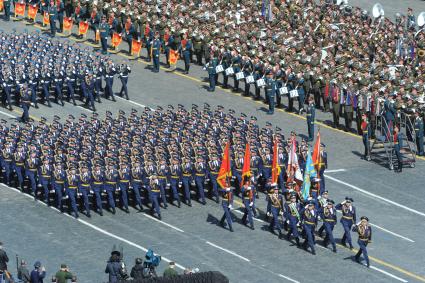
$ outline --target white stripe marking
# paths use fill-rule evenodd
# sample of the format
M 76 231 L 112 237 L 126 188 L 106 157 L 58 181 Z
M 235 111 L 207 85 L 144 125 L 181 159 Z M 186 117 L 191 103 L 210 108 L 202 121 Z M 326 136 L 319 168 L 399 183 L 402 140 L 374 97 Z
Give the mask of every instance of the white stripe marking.
M 253 217 L 253 220 L 257 221 L 261 223 L 265 223 L 266 222 L 262 220 L 257 218 Z M 245 213 L 237 209 L 234 210 L 231 211 L 233 212 L 237 212 L 239 214 L 243 214 Z
M 114 97 L 118 98 L 119 99 L 123 100 L 138 106 L 143 108 L 147 107 L 144 105 L 131 100 L 127 100 L 119 96 L 115 95 Z
M 370 268 L 384 274 L 397 280 L 402 282 L 407 283 L 408 281 L 406 280 L 396 276 L 390 273 L 378 268 L 374 266 L 370 266 Z
M 76 219 L 79 222 L 103 234 L 121 241 L 129 245 L 137 248 L 145 252 L 147 252 L 148 249 L 128 240 L 125 239 L 109 232 L 85 221 L 80 219 Z M 20 191 L 16 189 L 3 184 L 0 184 L 9 189 L 20 193 Z M 183 270 L 187 269 L 185 267 L 177 263 L 175 265 L 182 270 Z M 165 257 L 162 257 L 162 261 L 163 260 L 169 263 L 171 260 Z M 60 211 L 58 209 L 54 207 L 50 207 L 50 208 L 56 211 Z M 73 219 L 75 219 L 75 218 L 70 215 L 66 214 L 63 214 Z M 27 197 L 32 198 L 31 196 L 26 194 L 22 194 L 22 195 Z
M 17 118 L 17 117 L 8 113 L 1 111 L 0 112 L 0 113 L 11 118 Z
M 78 107 L 88 112 L 92 113 L 93 111 L 84 107 L 78 105 L 77 107 Z
M 245 261 L 250 262 L 250 260 L 234 252 L 227 249 L 221 247 L 215 244 L 208 241 L 206 241 L 206 245 L 207 244 L 221 250 L 237 257 Z
M 300 282 L 289 277 L 285 276 L 281 274 L 278 274 L 278 276 L 283 278 L 289 281 L 296 283 L 300 283 Z
M 371 226 L 376 227 L 376 228 L 388 233 L 392 235 L 400 238 L 410 242 L 414 243 L 415 241 L 411 239 L 406 237 L 393 232 L 386 229 L 375 224 L 369 223 Z
M 325 177 L 333 181 L 344 185 L 372 197 L 376 198 L 393 205 L 398 207 L 416 214 L 425 217 L 425 213 L 416 210 L 400 204 L 391 200 L 388 199 L 372 193 L 358 187 L 345 182 L 325 174 Z
M 182 233 L 184 233 L 184 231 L 183 230 L 172 225 L 162 221 L 158 219 L 147 214 L 142 214 L 146 217 L 160 223 L 169 227 L 173 229 Z
M 344 169 L 336 169 L 332 170 L 325 170 L 326 173 L 332 173 L 341 172 L 345 172 L 348 170 Z

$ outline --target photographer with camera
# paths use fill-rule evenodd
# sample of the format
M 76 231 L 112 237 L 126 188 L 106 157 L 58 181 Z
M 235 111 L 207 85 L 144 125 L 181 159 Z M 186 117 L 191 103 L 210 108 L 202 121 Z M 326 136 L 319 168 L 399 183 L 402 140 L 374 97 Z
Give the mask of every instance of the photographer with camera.
M 143 279 L 143 260 L 140 258 L 136 258 L 135 260 L 135 264 L 132 268 L 130 274 L 131 277 L 136 280 L 139 279 Z
M 150 248 L 145 255 L 145 260 L 143 264 L 143 278 L 151 278 L 158 277 L 156 273 L 155 268 L 160 265 L 159 264 L 161 260 L 161 256 L 155 255 L 154 254 L 154 253 Z
M 107 264 L 105 271 L 105 273 L 109 274 L 109 283 L 116 283 L 120 281 L 121 280 L 125 280 L 129 277 L 128 276 L 124 262 L 122 261 L 121 252 L 117 251 L 111 251 L 111 256 Z

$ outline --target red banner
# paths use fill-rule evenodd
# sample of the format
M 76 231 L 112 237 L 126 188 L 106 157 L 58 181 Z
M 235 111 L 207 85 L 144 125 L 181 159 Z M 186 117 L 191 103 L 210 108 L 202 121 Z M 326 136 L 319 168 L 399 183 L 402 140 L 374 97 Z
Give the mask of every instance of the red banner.
M 19 15 L 20 16 L 24 16 L 25 14 L 25 10 L 26 4 L 24 3 L 15 3 L 15 17 Z
M 244 158 L 244 162 L 242 172 L 242 178 L 241 187 L 242 187 L 246 180 L 244 178 L 246 177 L 248 180 L 252 175 L 250 167 L 251 159 L 250 145 L 248 144 L 246 144 L 246 146 Z
M 223 154 L 221 165 L 218 176 L 217 177 L 217 182 L 220 186 L 220 187 L 225 189 L 226 188 L 230 187 L 230 182 L 229 178 L 231 177 L 230 156 L 229 147 L 230 149 L 230 144 L 231 143 L 227 142 Z
M 100 31 L 98 30 L 96 30 L 95 37 L 95 41 L 98 42 L 100 41 Z
M 85 35 L 87 33 L 89 25 L 88 22 L 81 21 L 79 24 L 79 35 Z
M 319 170 L 318 166 L 320 166 L 320 146 L 321 142 L 320 133 L 319 131 L 317 134 L 316 142 L 314 146 L 312 157 L 313 164 L 318 172 Z
M 48 12 L 44 12 L 43 19 L 43 25 L 45 26 L 50 24 L 49 15 L 49 13 Z
M 0 11 L 2 11 L 4 7 L 4 0 L 0 0 Z
M 70 31 L 72 30 L 73 22 L 72 18 L 70 17 L 64 17 L 63 22 L 63 30 L 66 31 Z
M 281 169 L 278 163 L 278 157 L 279 157 L 277 140 L 276 139 L 274 140 L 273 151 L 272 170 L 272 184 L 277 184 L 278 178 L 280 174 Z
M 31 19 L 35 20 L 37 14 L 38 8 L 36 5 L 29 5 L 28 8 L 28 18 Z
M 132 39 L 132 54 L 130 55 L 139 55 L 140 52 L 142 47 L 142 43 L 138 40 Z
M 171 65 L 175 65 L 176 64 L 179 57 L 178 52 L 171 49 L 170 48 L 169 58 L 169 62 Z
M 112 38 L 112 45 L 115 49 L 116 48 L 121 44 L 122 40 L 122 36 L 119 34 L 115 32 L 114 31 Z

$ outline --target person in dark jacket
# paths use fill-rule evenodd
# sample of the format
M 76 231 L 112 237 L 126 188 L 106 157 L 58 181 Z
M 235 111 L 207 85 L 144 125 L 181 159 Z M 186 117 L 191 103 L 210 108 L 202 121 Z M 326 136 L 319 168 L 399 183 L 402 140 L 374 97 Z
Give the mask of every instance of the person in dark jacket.
M 136 258 L 135 263 L 135 264 L 132 268 L 130 274 L 131 277 L 136 280 L 139 279 L 143 279 L 143 260 L 140 258 Z
M 118 283 L 121 278 L 121 268 L 120 257 L 121 253 L 118 251 L 113 251 L 105 269 L 105 273 L 109 274 L 109 283 Z
M 26 261 L 25 260 L 21 260 L 20 266 L 18 268 L 18 272 L 17 276 L 19 280 L 24 283 L 30 283 L 31 281 L 29 270 L 28 270 Z
M 40 261 L 36 261 L 34 265 L 34 271 L 33 269 L 30 275 L 31 283 L 43 283 L 43 280 L 46 276 L 46 272 L 44 266 L 41 266 L 41 262 Z
M 3 245 L 1 241 L 0 244 L 0 271 L 4 271 L 7 270 L 7 264 L 9 260 L 9 259 L 6 252 L 3 249 Z

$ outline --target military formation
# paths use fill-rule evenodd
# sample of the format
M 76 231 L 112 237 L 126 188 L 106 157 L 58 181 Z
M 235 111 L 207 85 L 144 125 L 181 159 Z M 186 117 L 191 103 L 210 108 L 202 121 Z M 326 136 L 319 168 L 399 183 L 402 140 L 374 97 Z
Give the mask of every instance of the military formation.
M 244 205 L 243 224 L 255 230 L 253 218 L 260 217 L 255 204 L 261 192 L 265 193 L 267 202 L 266 219 L 270 221 L 269 230 L 283 238 L 283 230 L 288 230 L 286 238 L 295 240 L 296 244 L 315 254 L 315 230 L 321 235 L 325 232 L 325 246 L 331 245 L 336 253 L 336 245 L 332 230 L 337 223 L 336 210 L 342 210 L 341 223 L 344 229 L 343 245 L 353 248 L 351 229 L 358 229 L 365 250 L 371 235 L 366 218 L 356 224 L 356 210 L 352 205 L 353 199 L 347 198 L 335 206 L 325 187 L 324 172 L 327 165 L 327 156 L 324 144 L 320 146 L 321 163 L 318 168 L 318 178 L 312 180 L 312 188 L 307 198 L 301 195 L 302 179 L 295 171 L 303 172 L 307 157 L 308 145 L 305 140 L 299 141 L 293 131 L 287 140 L 279 128 L 267 123 L 263 129 L 259 127 L 254 116 L 248 117 L 243 113 L 236 115 L 234 110 L 225 111 L 221 105 L 213 109 L 206 103 L 202 109 L 194 104 L 189 111 L 182 106 L 152 109 L 146 108 L 140 113 L 134 108 L 129 115 L 120 110 L 115 118 L 110 111 L 101 120 L 96 112 L 89 117 L 84 114 L 77 118 L 70 114 L 64 122 L 57 115 L 50 125 L 45 120 L 19 125 L 1 121 L 0 141 L 3 182 L 33 196 L 37 200 L 56 206 L 63 213 L 66 208 L 77 219 L 82 210 L 89 218 L 93 210 L 102 215 L 105 208 L 115 215 L 117 205 L 128 214 L 130 205 L 141 211 L 146 209 L 161 220 L 161 208 L 165 210 L 169 204 L 180 208 L 182 203 L 190 207 L 194 199 L 205 206 L 207 197 L 223 206 L 224 214 L 218 224 L 233 231 L 233 221 L 232 208 L 235 195 L 240 197 Z M 219 186 L 218 179 L 223 151 L 230 141 L 231 171 L 230 188 Z M 277 160 L 280 171 L 276 183 L 272 183 L 272 166 L 275 145 L 278 152 Z M 245 147 L 250 144 L 250 178 L 243 175 Z M 297 165 L 291 161 L 296 154 L 298 161 Z M 317 230 L 319 221 L 323 221 L 323 227 Z M 303 244 L 299 243 L 301 235 L 306 239 Z M 367 251 L 364 256 L 368 264 Z
M 82 48 L 78 45 L 65 41 L 64 42 L 48 38 L 37 33 L 7 33 L 1 32 L 0 53 L 0 86 L 3 106 L 11 110 L 14 104 L 22 106 L 27 113 L 30 106 L 37 108 L 40 102 L 51 108 L 51 100 L 63 106 L 67 102 L 77 105 L 77 101 L 82 101 L 91 111 L 96 111 L 95 102 L 101 103 L 101 97 L 115 101 L 115 94 L 113 90 L 114 78 L 118 77 L 121 82 L 121 90 L 117 95 L 129 100 L 127 87 L 128 77 L 131 70 L 130 66 L 124 62 L 116 64 L 109 58 L 91 50 Z

